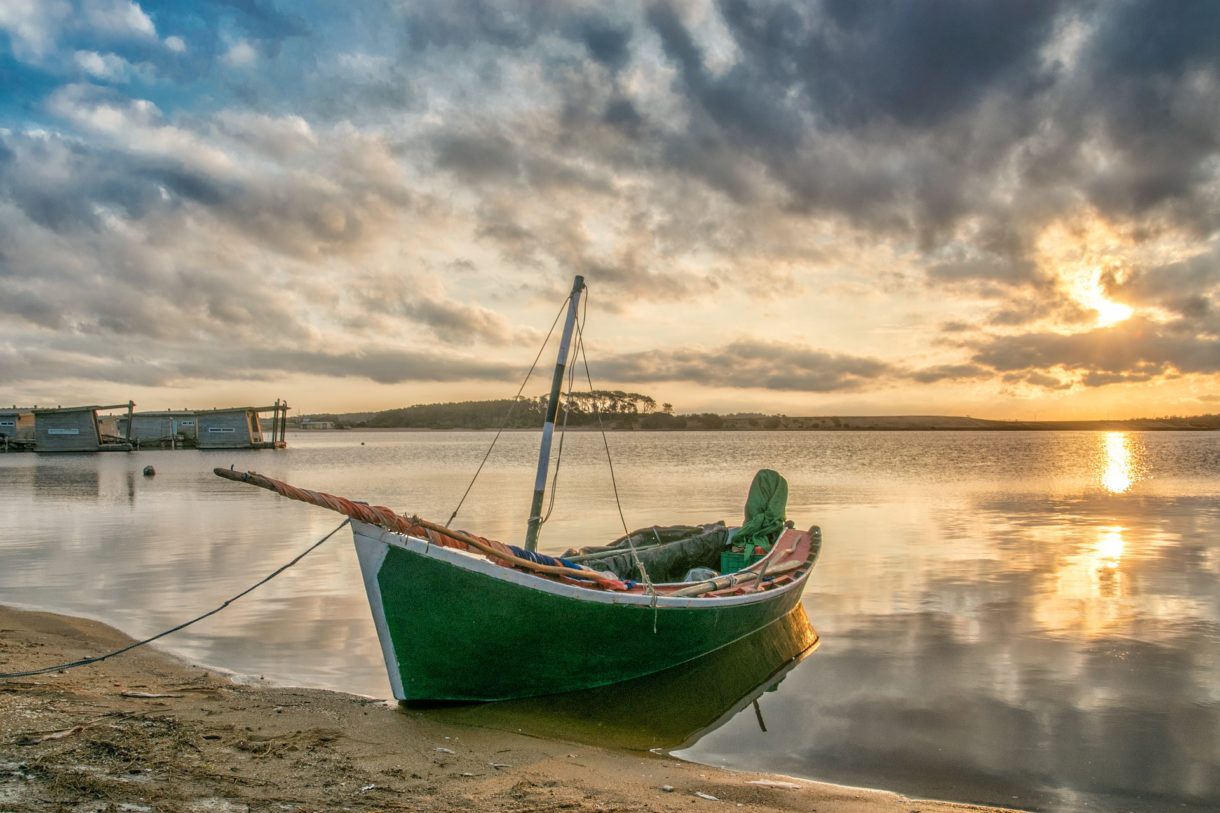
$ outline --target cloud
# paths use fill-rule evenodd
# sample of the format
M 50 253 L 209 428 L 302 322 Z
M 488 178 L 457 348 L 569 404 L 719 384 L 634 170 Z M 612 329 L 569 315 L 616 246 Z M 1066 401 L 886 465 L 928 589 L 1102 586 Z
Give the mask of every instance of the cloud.
M 85 20 L 92 28 L 110 34 L 125 36 L 156 38 L 156 31 L 154 23 L 138 4 L 129 0 L 82 0 L 81 11 Z
M 73 46 L 85 41 L 98 45 L 109 46 L 108 50 L 126 47 L 138 49 L 144 44 L 158 42 L 155 24 L 138 3 L 127 0 L 10 0 L 0 6 L 0 31 L 6 31 L 18 59 L 25 63 L 52 67 L 56 61 L 56 49 L 62 45 Z M 97 48 L 79 48 L 76 52 L 95 50 Z M 68 51 L 69 62 L 73 51 L 70 47 Z
M 390 335 L 424 354 L 445 346 L 496 348 L 532 340 L 507 314 L 562 292 L 573 273 L 586 274 L 600 304 L 626 321 L 655 307 L 690 308 L 696 320 L 754 300 L 805 308 L 816 291 L 863 331 L 920 318 L 941 327 L 877 359 L 847 332 L 777 346 L 745 338 L 716 348 L 686 347 L 672 360 L 616 355 L 615 374 L 729 387 L 817 392 L 1008 383 L 1087 389 L 1164 376 L 1215 375 L 1215 338 L 1219 333 L 1220 52 L 1214 4 L 1128 1 L 1099 12 L 1086 0 L 985 4 L 962 0 L 933 3 L 754 2 L 507 6 L 475 0 L 338 7 L 306 2 L 287 12 L 265 0 L 143 6 L 130 0 L 14 1 L 0 6 L 8 49 L 0 63 L 16 89 L 0 106 L 0 278 L 13 281 L 0 308 L 25 329 L 76 336 L 215 337 L 221 324 L 250 344 L 278 331 L 304 348 L 344 347 Z M 1096 329 L 1098 297 L 1135 307 L 1135 319 Z M 461 293 L 449 274 L 455 260 L 469 263 Z M 1072 286 L 1084 278 L 1094 282 L 1092 305 Z
M 0 353 L 0 384 L 77 381 L 118 381 L 131 386 L 178 387 L 205 381 L 260 380 L 296 373 L 334 378 L 358 378 L 381 384 L 476 381 L 511 381 L 521 373 L 516 367 L 448 353 L 433 353 L 375 346 L 348 352 L 337 352 L 321 348 L 228 344 L 226 352 L 200 353 L 198 346 L 170 345 L 158 356 L 150 356 L 143 348 L 126 346 L 99 347 L 94 343 L 80 342 L 76 347 L 65 347 L 62 341 L 46 346 L 28 344 L 16 353 L 15 348 Z
M 77 51 L 74 55 L 74 59 L 78 67 L 89 76 L 98 80 L 114 82 L 125 82 L 130 80 L 133 75 L 144 72 L 146 68 L 133 65 L 122 57 L 111 53 L 102 54 L 95 51 Z
M 252 66 L 257 58 L 257 51 L 247 40 L 237 40 L 221 55 L 221 61 L 231 67 L 242 68 Z
M 8 280 L 0 311 L 29 327 L 80 336 L 173 339 L 221 337 L 252 342 L 260 338 L 316 340 L 330 317 L 326 295 L 311 303 L 304 295 L 314 289 L 301 280 L 346 265 L 346 254 L 369 250 L 385 237 L 385 226 L 407 202 L 384 142 L 341 128 L 315 131 L 301 119 L 230 114 L 193 128 L 169 123 L 155 106 L 90 87 L 70 86 L 52 98 L 51 107 L 90 134 L 88 141 L 45 132 L 0 133 L 0 276 Z M 319 287 L 320 291 L 341 289 L 340 279 Z
M 1173 327 L 1134 318 L 1115 326 L 1075 334 L 1035 333 L 991 337 L 979 344 L 973 356 L 974 361 L 1002 373 L 1060 369 L 1081 374 L 1081 382 L 1087 386 L 1099 386 L 1126 380 L 1146 380 L 1152 376 L 1179 374 L 1220 374 L 1220 334 L 1198 335 L 1191 331 L 1175 331 Z
M 917 370 L 911 373 L 910 377 L 915 381 L 925 384 L 935 383 L 940 381 L 975 380 L 985 379 L 992 376 L 993 372 L 987 368 L 974 364 L 948 364 L 946 365 L 938 365 Z
M 503 315 L 484 306 L 455 299 L 447 294 L 443 285 L 433 276 L 421 273 L 405 274 L 399 272 L 363 270 L 347 283 L 354 294 L 340 299 L 350 301 L 339 304 L 348 312 L 351 328 L 357 330 L 368 328 L 375 332 L 382 332 L 404 324 L 410 325 L 412 331 L 423 328 L 448 345 L 468 346 L 479 343 L 501 346 L 507 344 L 538 343 L 544 336 L 533 328 L 515 325 Z
M 1123 282 L 1115 287 L 1113 296 L 1128 303 L 1148 307 L 1158 307 L 1187 318 L 1200 319 L 1209 316 L 1220 303 L 1220 247 L 1201 252 L 1192 257 L 1163 265 L 1138 268 Z
M 66 211 L 84 219 L 95 219 L 84 207 L 89 195 L 121 205 L 128 214 L 145 216 L 149 208 L 163 210 L 185 203 L 277 252 L 305 256 L 349 249 L 372 239 L 396 209 L 406 204 L 406 192 L 396 181 L 398 169 L 383 141 L 340 126 L 320 139 L 299 116 L 277 118 L 238 114 L 216 116 L 217 129 L 192 129 L 167 121 L 157 106 L 146 100 L 122 98 L 95 86 L 76 84 L 60 88 L 47 103 L 50 110 L 93 136 L 90 147 L 62 139 L 56 151 L 76 164 L 74 179 L 57 176 Z M 64 219 L 54 206 L 26 212 L 48 226 Z M 46 198 L 37 181 L 24 185 L 37 201 Z M 20 173 L 38 174 L 46 168 L 35 165 L 18 169 Z M 90 176 L 110 179 L 90 189 Z
M 691 382 L 709 386 L 817 392 L 851 391 L 875 384 L 895 371 L 890 365 L 877 359 L 829 353 L 805 346 L 750 340 L 740 340 L 715 349 L 685 348 L 656 352 L 622 354 L 598 361 L 593 372 L 596 377 L 618 382 Z
M 13 48 L 18 57 L 24 59 L 35 59 L 43 57 L 55 45 L 60 27 L 65 23 L 72 11 L 70 4 L 64 0 L 11 0 L 0 5 L 0 29 L 8 33 Z

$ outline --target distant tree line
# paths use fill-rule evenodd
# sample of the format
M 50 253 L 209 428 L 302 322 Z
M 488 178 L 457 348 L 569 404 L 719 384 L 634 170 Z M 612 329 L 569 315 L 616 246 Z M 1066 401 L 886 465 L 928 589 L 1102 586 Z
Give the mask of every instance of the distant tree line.
M 542 425 L 550 396 L 542 395 L 537 397 L 442 403 L 416 405 L 377 413 L 354 425 L 382 428 L 476 429 L 497 428 L 534 428 Z M 676 423 L 671 403 L 659 405 L 652 397 L 639 393 L 616 390 L 596 390 L 563 396 L 556 421 L 571 426 L 597 426 L 599 419 L 606 428 L 678 428 L 647 425 L 667 422 Z
M 556 421 L 562 426 L 566 417 L 569 427 L 594 427 L 600 425 L 608 430 L 639 430 L 658 431 L 707 430 L 755 431 L 762 430 L 813 431 L 840 430 L 1101 430 L 1220 430 L 1220 415 L 1178 416 L 1136 419 L 1081 421 L 1004 421 L 948 417 L 890 416 L 827 416 L 791 417 L 782 414 L 738 413 L 723 415 L 711 413 L 675 414 L 671 403 L 658 404 L 652 397 L 639 393 L 616 390 L 601 390 L 565 396 Z M 548 396 L 508 399 L 424 404 L 372 413 L 324 414 L 308 416 L 315 420 L 332 420 L 337 428 L 479 429 L 516 428 L 533 429 L 541 426 L 546 412 Z

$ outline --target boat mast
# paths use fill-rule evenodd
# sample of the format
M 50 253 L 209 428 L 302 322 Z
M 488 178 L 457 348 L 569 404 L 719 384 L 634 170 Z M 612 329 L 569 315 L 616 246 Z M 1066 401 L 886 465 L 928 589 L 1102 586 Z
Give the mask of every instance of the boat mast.
M 541 521 L 541 514 L 554 427 L 572 333 L 576 319 L 579 301 L 585 286 L 583 276 L 577 275 L 574 281 L 562 335 L 544 422 L 534 494 L 528 523 L 525 548 L 530 551 L 536 550 Z

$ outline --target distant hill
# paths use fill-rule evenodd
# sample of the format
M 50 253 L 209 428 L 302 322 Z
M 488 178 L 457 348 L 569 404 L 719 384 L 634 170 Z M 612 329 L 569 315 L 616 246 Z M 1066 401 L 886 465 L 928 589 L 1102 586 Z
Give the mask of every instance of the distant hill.
M 868 430 L 887 431 L 920 430 L 974 430 L 997 431 L 1034 430 L 1140 431 L 1161 430 L 1220 430 L 1220 415 L 1203 415 L 1190 417 L 1169 417 L 1120 420 L 1032 421 L 1004 421 L 952 416 L 838 416 L 782 418 L 778 428 L 800 430 Z M 726 419 L 726 428 L 735 428 L 730 425 L 731 419 Z
M 602 427 L 615 430 L 675 431 L 725 430 L 742 431 L 775 430 L 824 431 L 951 431 L 972 430 L 995 431 L 1038 430 L 1137 431 L 1168 430 L 1220 430 L 1220 414 L 1115 420 L 1063 421 L 1002 421 L 956 416 L 819 416 L 797 417 L 751 413 L 720 415 L 712 413 L 673 414 L 671 405 L 663 404 L 659 410 L 654 399 L 643 394 L 620 391 L 599 391 L 578 395 L 569 409 L 567 426 L 597 428 L 599 415 Z M 536 428 L 542 424 L 547 398 L 543 397 L 423 404 L 376 412 L 305 415 L 310 419 L 332 421 L 339 428 L 471 429 Z

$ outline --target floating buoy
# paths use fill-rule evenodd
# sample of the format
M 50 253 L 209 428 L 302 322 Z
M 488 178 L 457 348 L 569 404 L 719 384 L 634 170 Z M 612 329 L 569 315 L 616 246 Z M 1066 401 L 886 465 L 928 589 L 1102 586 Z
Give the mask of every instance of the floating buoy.
M 146 477 L 153 477 L 156 473 L 155 468 L 151 465 L 146 465 L 143 470 L 143 475 Z

